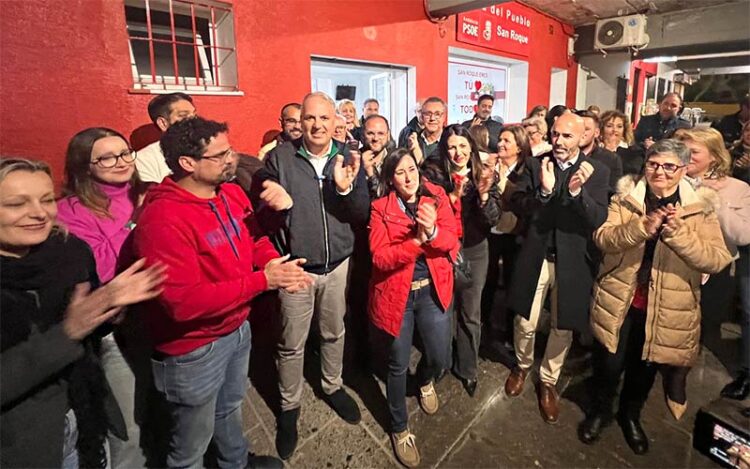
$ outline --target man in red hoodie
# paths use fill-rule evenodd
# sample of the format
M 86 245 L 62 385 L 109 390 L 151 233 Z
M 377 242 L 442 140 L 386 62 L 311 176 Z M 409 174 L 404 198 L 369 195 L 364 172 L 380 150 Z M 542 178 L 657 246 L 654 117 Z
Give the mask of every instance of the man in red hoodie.
M 168 268 L 162 294 L 147 305 L 146 317 L 154 346 L 152 371 L 156 387 L 166 402 L 171 418 L 167 467 L 201 467 L 203 455 L 213 437 L 216 447 L 219 467 L 241 468 L 262 464 L 281 467 L 280 461 L 259 457 L 248 457 L 248 442 L 243 436 L 240 405 L 246 393 L 250 350 L 249 303 L 254 296 L 269 289 L 285 288 L 291 291 L 308 287 L 310 280 L 301 267 L 303 259 L 290 262 L 280 256 L 265 236 L 254 240 L 249 228 L 253 213 L 249 200 L 238 186 L 224 183 L 233 176 L 235 154 L 229 145 L 227 125 L 197 117 L 182 121 L 170 127 L 161 140 L 162 151 L 173 175 L 150 190 L 134 231 L 133 250 L 137 256 L 164 263 Z

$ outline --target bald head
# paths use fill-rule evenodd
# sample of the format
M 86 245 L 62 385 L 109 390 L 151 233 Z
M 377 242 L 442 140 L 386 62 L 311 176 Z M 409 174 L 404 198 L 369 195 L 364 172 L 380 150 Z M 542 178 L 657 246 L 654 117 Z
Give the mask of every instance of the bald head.
M 567 161 L 577 156 L 579 152 L 579 146 L 585 130 L 584 118 L 572 113 L 566 113 L 558 117 L 554 123 L 552 131 L 552 142 L 554 155 L 558 160 Z
M 307 95 L 303 100 L 301 113 L 303 137 L 308 150 L 316 154 L 326 149 L 330 143 L 333 136 L 335 111 L 335 104 L 329 96 L 321 92 L 315 92 Z

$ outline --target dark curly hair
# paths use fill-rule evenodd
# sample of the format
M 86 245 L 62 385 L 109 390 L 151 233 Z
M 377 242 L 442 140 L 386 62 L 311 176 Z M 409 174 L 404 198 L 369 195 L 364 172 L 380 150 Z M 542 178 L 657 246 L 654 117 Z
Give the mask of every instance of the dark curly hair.
M 179 164 L 179 157 L 186 156 L 201 159 L 207 146 L 212 138 L 216 137 L 219 133 L 228 132 L 228 127 L 226 123 L 222 123 L 197 116 L 180 121 L 169 127 L 160 140 L 160 145 L 167 165 L 173 173 L 173 179 L 178 180 L 188 175 Z

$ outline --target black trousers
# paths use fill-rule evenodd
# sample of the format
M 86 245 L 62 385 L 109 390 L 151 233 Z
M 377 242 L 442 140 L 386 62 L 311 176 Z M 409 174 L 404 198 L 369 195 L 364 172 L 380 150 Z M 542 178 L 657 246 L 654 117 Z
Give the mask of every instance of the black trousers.
M 624 381 L 619 401 L 618 415 L 639 421 L 641 411 L 653 386 L 657 371 L 662 371 L 667 396 L 675 402 L 682 403 L 686 402 L 686 379 L 690 368 L 659 364 L 641 360 L 645 338 L 646 312 L 632 308 L 628 311 L 620 331 L 617 351 L 613 354 L 597 341 L 593 356 L 594 362 L 594 405 L 592 411 L 610 416 L 621 376 L 624 371 Z
M 486 282 L 482 294 L 482 322 L 488 324 L 500 334 L 500 339 L 512 342 L 513 338 L 513 323 L 514 315 L 508 310 L 504 301 L 495 301 L 500 273 L 499 262 L 502 258 L 502 288 L 507 292 L 520 248 L 517 235 L 508 234 L 490 234 L 488 240 L 488 266 Z
M 647 362 L 641 359 L 643 347 L 645 340 L 645 327 L 646 313 L 632 308 L 628 312 L 620 331 L 618 345 L 616 353 L 612 354 L 604 346 L 597 342 L 594 352 L 594 382 L 595 386 L 594 407 L 595 412 L 611 415 L 614 401 L 621 376 L 624 372 L 624 382 L 619 402 L 618 414 L 637 420 L 654 382 L 657 370 L 657 364 Z

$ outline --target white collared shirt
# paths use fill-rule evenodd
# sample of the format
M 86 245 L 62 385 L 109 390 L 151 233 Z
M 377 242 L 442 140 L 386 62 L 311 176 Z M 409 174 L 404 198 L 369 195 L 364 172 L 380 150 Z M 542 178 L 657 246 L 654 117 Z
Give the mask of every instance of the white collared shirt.
M 309 157 L 308 159 L 313 166 L 315 170 L 318 177 L 322 179 L 325 166 L 328 161 L 328 156 L 332 149 L 333 144 L 333 140 L 331 140 L 325 150 L 320 154 L 315 154 L 310 151 L 303 142 L 303 146 Z
M 554 156 L 555 161 L 560 170 L 564 171 L 575 165 L 580 157 L 581 153 L 580 148 L 579 151 L 577 155 L 573 158 L 566 161 L 563 161 Z

